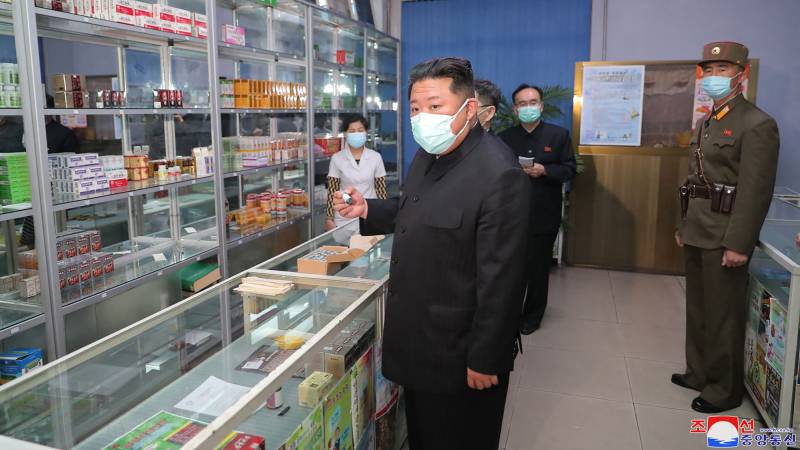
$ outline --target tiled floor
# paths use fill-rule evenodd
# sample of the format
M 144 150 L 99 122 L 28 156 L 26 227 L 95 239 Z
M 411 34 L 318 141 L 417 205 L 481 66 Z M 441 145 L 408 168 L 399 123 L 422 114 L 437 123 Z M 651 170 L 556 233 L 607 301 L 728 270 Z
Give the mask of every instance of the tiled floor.
M 554 269 L 551 278 L 551 290 L 547 314 L 540 330 L 525 339 L 525 352 L 517 361 L 505 414 L 501 447 L 508 450 L 690 450 L 706 448 L 704 435 L 689 435 L 690 420 L 704 417 L 690 409 L 690 402 L 697 394 L 669 383 L 670 374 L 684 370 L 683 356 L 685 311 L 683 280 L 677 277 L 627 273 L 576 268 Z M 747 398 L 745 403 L 731 415 L 759 418 L 752 404 Z

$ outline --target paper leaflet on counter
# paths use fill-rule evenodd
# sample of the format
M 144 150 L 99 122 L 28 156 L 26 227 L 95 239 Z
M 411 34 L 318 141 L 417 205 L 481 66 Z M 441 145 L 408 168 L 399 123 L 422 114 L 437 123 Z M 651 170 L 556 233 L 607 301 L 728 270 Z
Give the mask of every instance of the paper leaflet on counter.
M 219 416 L 227 409 L 234 404 L 236 400 L 248 393 L 251 388 L 227 382 L 213 376 L 211 376 L 193 391 L 174 406 L 177 408 L 201 414 L 213 416 Z

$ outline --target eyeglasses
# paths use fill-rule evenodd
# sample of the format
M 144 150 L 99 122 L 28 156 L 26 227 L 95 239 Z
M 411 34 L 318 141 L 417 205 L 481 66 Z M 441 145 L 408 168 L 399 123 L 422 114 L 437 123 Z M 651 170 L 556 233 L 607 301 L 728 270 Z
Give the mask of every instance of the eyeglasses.
M 519 107 L 536 106 L 537 106 L 541 103 L 537 100 L 532 100 L 534 101 L 523 102 L 519 102 L 515 104 L 515 106 Z

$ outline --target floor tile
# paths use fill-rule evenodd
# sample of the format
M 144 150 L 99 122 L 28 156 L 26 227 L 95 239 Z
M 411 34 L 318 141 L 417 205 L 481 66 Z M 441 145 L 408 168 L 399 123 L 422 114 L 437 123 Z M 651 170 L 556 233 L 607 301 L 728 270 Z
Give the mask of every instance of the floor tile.
M 665 328 L 657 326 L 638 324 L 620 324 L 620 333 L 624 341 L 624 348 L 622 353 L 626 356 L 635 358 L 685 363 L 685 331 L 675 328 Z
M 607 271 L 600 270 L 573 268 L 564 268 L 555 270 L 551 274 L 547 310 L 546 315 L 583 319 L 616 322 L 617 318 L 612 295 L 611 286 Z
M 506 447 L 510 428 L 515 408 L 515 404 L 518 394 L 518 388 L 509 388 L 508 396 L 507 396 L 503 420 L 501 435 L 499 446 L 501 449 Z
M 693 411 L 686 411 L 636 404 L 635 409 L 643 450 L 707 450 L 705 434 L 690 434 L 689 431 L 692 419 L 701 419 L 705 417 Z
M 521 358 L 525 364 L 519 378 L 519 387 L 580 396 L 585 396 L 617 401 L 630 402 L 632 398 L 624 357 L 585 352 L 568 351 L 537 347 L 530 347 Z
M 613 289 L 614 303 L 618 321 L 622 323 L 648 325 L 684 329 L 685 325 L 685 308 L 684 291 L 674 276 L 642 274 L 611 271 L 610 278 Z
M 682 373 L 686 367 L 682 363 L 653 361 L 630 358 L 626 358 L 626 362 L 634 403 L 675 409 L 690 410 L 691 401 L 698 395 L 696 391 L 679 387 L 670 382 L 670 376 L 674 373 Z
M 641 450 L 641 445 L 637 430 L 633 404 L 520 389 L 517 396 L 517 401 L 506 446 L 506 450 Z
M 526 348 L 533 346 L 622 356 L 624 355 L 623 338 L 619 324 L 596 321 L 551 316 L 544 319 L 541 328 L 531 335 L 527 336 L 524 340 Z

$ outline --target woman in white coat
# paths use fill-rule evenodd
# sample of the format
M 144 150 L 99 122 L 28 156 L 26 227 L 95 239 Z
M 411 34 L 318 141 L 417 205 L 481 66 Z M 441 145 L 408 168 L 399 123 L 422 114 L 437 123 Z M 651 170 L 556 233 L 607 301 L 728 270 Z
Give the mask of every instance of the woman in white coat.
M 346 144 L 342 150 L 332 156 L 328 176 L 328 192 L 326 229 L 330 230 L 340 226 L 350 221 L 341 217 L 333 208 L 333 194 L 337 191 L 353 186 L 367 198 L 387 199 L 386 180 L 386 173 L 381 154 L 365 147 L 369 127 L 366 118 L 359 114 L 347 117 L 343 120 L 342 129 L 346 136 Z M 351 230 L 353 235 L 358 232 L 358 224 L 354 225 Z

